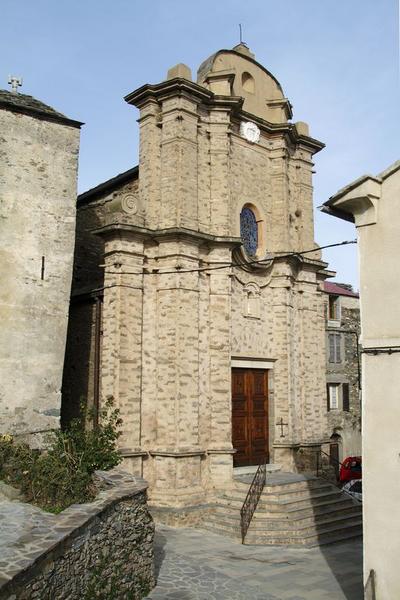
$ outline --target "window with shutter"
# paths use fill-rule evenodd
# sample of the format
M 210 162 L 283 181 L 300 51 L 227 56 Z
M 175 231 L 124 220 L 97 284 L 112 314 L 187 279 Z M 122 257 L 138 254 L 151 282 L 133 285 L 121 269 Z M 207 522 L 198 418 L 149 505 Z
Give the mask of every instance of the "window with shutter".
M 348 411 L 350 410 L 349 403 L 349 384 L 347 383 L 343 383 L 342 386 L 342 395 L 343 407 L 343 411 Z
M 339 407 L 339 384 L 328 384 L 328 394 L 329 402 L 328 407 L 329 405 L 329 410 L 337 410 Z
M 329 362 L 334 363 L 342 363 L 341 342 L 341 335 L 338 333 L 330 333 L 328 337 L 329 341 Z

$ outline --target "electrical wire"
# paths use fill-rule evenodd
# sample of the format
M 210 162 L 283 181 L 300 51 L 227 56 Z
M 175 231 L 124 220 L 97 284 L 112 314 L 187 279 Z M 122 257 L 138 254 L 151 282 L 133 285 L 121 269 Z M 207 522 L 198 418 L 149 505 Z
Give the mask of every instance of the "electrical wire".
M 236 262 L 228 262 L 220 264 L 217 266 L 212 266 L 194 269 L 183 269 L 178 266 L 173 270 L 165 271 L 161 271 L 155 267 L 150 271 L 146 270 L 146 267 L 142 272 L 128 271 L 116 271 L 104 270 L 104 273 L 118 275 L 150 275 L 181 274 L 219 270 L 231 267 L 234 268 L 257 264 L 268 264 L 276 258 L 289 258 L 295 256 L 300 256 L 311 253 L 330 248 L 352 244 L 356 244 L 358 240 L 348 240 L 297 252 L 296 251 L 285 253 L 277 253 L 273 256 L 257 260 L 247 261 L 246 263 Z

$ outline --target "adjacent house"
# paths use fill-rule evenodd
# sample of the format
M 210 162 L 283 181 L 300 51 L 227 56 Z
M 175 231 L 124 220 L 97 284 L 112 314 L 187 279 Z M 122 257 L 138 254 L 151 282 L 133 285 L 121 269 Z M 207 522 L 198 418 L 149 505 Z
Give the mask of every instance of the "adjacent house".
M 323 288 L 325 293 L 326 319 L 326 371 L 328 423 L 330 435 L 330 452 L 332 465 L 338 471 L 340 462 L 347 456 L 361 456 L 361 384 L 359 343 L 360 323 L 359 294 L 353 291 L 352 286 L 346 284 L 329 281 L 324 281 Z
M 399 224 L 400 188 L 400 160 L 378 175 L 364 175 L 335 194 L 321 207 L 324 212 L 355 223 L 358 236 L 360 280 L 362 367 L 363 489 L 364 537 L 364 579 L 366 600 L 400 598 L 400 575 L 398 567 L 398 560 L 400 549 L 400 521 L 399 517 L 400 495 L 400 444 L 399 427 L 400 419 L 399 384 L 400 362 L 400 317 L 398 263 L 400 248 Z

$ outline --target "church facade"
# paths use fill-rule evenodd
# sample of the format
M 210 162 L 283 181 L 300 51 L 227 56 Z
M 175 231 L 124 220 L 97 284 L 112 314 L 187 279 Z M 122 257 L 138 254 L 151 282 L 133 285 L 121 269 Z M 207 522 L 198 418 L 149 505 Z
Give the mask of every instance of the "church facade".
M 325 319 L 322 283 L 328 274 L 313 235 L 312 158 L 324 145 L 310 136 L 306 123 L 291 123 L 292 109 L 277 79 L 256 61 L 244 43 L 231 50 L 221 50 L 202 63 L 194 83 L 189 68 L 182 64 L 170 69 L 166 81 L 137 89 L 124 99 L 139 110 L 140 142 L 139 165 L 81 195 L 78 200 L 76 255 L 63 393 L 63 420 L 74 414 L 77 398 L 84 396 L 97 410 L 105 400 L 112 397 L 123 418 L 121 445 L 126 468 L 145 477 L 150 483 L 150 501 L 158 507 L 175 508 L 205 505 L 216 491 L 230 486 L 234 467 L 270 462 L 280 464 L 284 470 L 299 471 L 312 467 L 316 450 L 328 442 L 325 371 Z

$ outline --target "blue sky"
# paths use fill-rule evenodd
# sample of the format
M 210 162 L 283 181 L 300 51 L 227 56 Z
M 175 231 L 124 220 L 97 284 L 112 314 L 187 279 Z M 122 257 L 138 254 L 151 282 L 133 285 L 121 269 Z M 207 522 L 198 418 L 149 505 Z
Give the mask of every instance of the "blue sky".
M 315 157 L 314 198 L 317 207 L 340 188 L 364 173 L 376 174 L 399 158 L 400 123 L 399 116 L 399 29 L 398 0 L 229 0 L 194 2 L 190 0 L 63 0 L 1 0 L 0 87 L 7 88 L 8 73 L 24 77 L 22 92 L 33 95 L 69 116 L 86 123 L 82 130 L 80 162 L 79 190 L 83 191 L 136 164 L 138 147 L 137 112 L 123 101 L 124 95 L 147 82 L 154 83 L 164 79 L 169 67 L 179 62 L 189 64 L 195 76 L 196 69 L 205 58 L 220 48 L 230 48 L 239 42 L 238 22 L 243 24 L 243 37 L 260 62 L 276 76 L 293 105 L 294 121 L 301 120 L 310 123 L 310 134 L 326 144 L 326 148 Z M 356 247 L 347 246 L 325 252 L 324 257 L 337 272 L 337 280 L 349 282 L 358 287 Z M 316 212 L 315 229 L 317 242 L 322 245 L 356 237 L 353 226 Z

